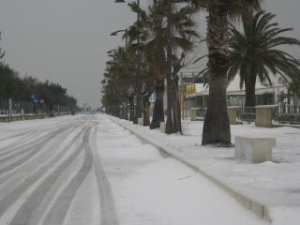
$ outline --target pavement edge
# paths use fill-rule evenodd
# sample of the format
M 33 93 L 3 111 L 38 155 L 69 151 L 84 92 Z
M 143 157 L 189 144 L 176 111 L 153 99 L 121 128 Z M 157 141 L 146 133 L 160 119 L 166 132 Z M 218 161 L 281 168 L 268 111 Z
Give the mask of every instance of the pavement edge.
M 127 127 L 111 117 L 106 117 L 108 118 L 133 134 L 144 143 L 148 143 L 152 145 L 160 151 L 179 161 L 187 166 L 203 175 L 211 181 L 216 184 L 225 191 L 233 197 L 242 205 L 248 209 L 252 211 L 259 217 L 266 220 L 271 223 L 271 219 L 268 210 L 266 206 L 248 197 L 229 186 L 223 182 L 219 180 L 210 174 L 204 171 L 198 166 L 194 164 L 187 159 L 176 150 L 170 150 L 170 147 L 164 146 L 162 146 L 145 137 L 140 134 L 136 133 L 132 128 Z

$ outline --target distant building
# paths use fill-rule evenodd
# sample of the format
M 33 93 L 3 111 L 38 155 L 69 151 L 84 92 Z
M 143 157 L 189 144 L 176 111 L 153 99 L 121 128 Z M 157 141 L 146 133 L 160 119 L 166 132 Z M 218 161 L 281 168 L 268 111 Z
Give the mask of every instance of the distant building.
M 183 73 L 179 75 L 179 81 L 181 100 L 181 104 L 182 108 L 203 107 L 207 107 L 207 101 L 209 94 L 209 87 L 204 83 L 204 79 L 195 77 L 194 74 L 185 74 Z M 283 79 L 280 77 L 274 77 L 273 83 L 272 87 L 267 84 L 261 84 L 258 80 L 256 83 L 256 88 L 255 92 L 256 96 L 256 105 L 265 105 L 280 104 L 285 101 L 288 101 L 284 98 L 280 97 L 287 94 L 287 89 Z M 245 106 L 245 84 L 243 88 L 244 89 L 240 89 L 240 77 L 237 75 L 233 81 L 228 85 L 227 90 L 227 98 L 229 106 Z M 290 100 L 291 105 L 299 106 L 299 100 L 296 96 L 292 96 Z

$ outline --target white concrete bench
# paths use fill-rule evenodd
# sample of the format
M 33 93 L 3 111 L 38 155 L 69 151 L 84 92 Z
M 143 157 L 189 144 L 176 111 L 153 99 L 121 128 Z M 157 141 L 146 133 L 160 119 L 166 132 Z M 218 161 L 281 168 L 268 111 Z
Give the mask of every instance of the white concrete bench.
M 196 113 L 197 115 L 197 110 L 201 109 L 199 108 L 191 108 L 190 111 L 190 119 L 191 121 L 195 121 L 197 118 Z
M 138 123 L 139 125 L 143 125 L 143 118 L 138 118 Z
M 163 133 L 165 133 L 166 127 L 166 122 L 160 122 L 160 131 Z
M 235 139 L 235 158 L 244 159 L 253 163 L 259 163 L 272 160 L 272 147 L 276 147 L 276 140 L 275 138 L 271 138 L 247 137 L 236 136 Z
M 182 120 L 181 122 L 182 132 L 183 135 L 189 135 L 190 130 L 189 123 L 190 122 L 186 121 Z

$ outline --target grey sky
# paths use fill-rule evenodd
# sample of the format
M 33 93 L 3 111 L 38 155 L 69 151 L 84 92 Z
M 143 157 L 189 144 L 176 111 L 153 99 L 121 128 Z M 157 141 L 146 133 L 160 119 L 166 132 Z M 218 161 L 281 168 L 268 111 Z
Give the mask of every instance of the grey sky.
M 125 28 L 134 22 L 136 17 L 125 4 L 117 4 L 112 0 L 0 0 L 0 30 L 2 33 L 2 40 L 0 46 L 6 51 L 5 62 L 9 63 L 13 68 L 19 72 L 21 76 L 28 75 L 34 76 L 43 81 L 48 79 L 52 82 L 57 82 L 68 89 L 69 93 L 78 99 L 79 104 L 86 103 L 93 105 L 100 105 L 100 85 L 101 77 L 105 68 L 106 56 L 107 51 L 123 43 L 120 37 L 112 37 L 108 35 L 113 31 Z M 265 9 L 277 14 L 276 21 L 278 21 L 281 27 L 292 27 L 296 30 L 292 35 L 300 40 L 300 15 L 298 11 L 300 10 L 300 0 L 265 0 Z M 141 0 L 141 4 L 145 5 L 152 0 Z M 291 49 L 294 55 L 298 54 L 299 49 L 295 50 Z M 199 20 L 199 26 L 203 27 L 202 22 Z M 201 35 L 206 35 L 203 31 Z

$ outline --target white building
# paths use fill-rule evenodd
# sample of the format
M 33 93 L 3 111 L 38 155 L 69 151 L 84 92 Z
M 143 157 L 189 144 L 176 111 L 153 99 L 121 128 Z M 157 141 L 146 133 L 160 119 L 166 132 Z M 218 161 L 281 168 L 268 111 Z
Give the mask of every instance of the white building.
M 256 88 L 255 92 L 256 96 L 256 105 L 261 105 L 282 104 L 287 102 L 287 98 L 283 98 L 284 95 L 287 95 L 287 89 L 281 77 L 274 77 L 273 83 L 272 87 L 267 84 L 261 84 L 259 80 L 256 83 Z M 209 93 L 209 87 L 202 82 L 198 83 L 181 81 L 181 90 L 185 92 L 184 102 L 183 108 L 200 107 L 206 107 Z M 237 75 L 233 81 L 228 85 L 227 90 L 228 106 L 244 106 L 245 102 L 245 85 L 241 90 L 240 85 L 240 77 Z M 290 97 L 290 104 L 292 105 L 299 106 L 299 100 L 296 96 Z

